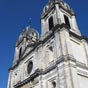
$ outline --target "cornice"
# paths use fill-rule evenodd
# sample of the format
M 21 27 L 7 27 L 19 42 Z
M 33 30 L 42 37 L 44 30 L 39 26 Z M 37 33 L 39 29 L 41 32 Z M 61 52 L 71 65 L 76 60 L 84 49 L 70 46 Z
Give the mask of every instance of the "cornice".
M 15 85 L 14 84 L 14 88 L 18 88 L 26 84 L 31 81 L 32 81 L 37 77 L 39 76 L 40 72 L 40 70 L 38 69 L 31 75 L 29 75 L 31 76 L 23 81 L 19 82 Z
M 88 42 L 88 37 L 87 37 L 83 35 L 82 38 Z
M 79 38 L 77 39 L 82 40 L 82 36 L 79 35 L 71 31 L 69 31 L 69 34 L 74 37 Z
M 71 31 L 69 31 L 70 35 L 71 35 L 79 39 L 80 40 L 84 39 L 85 40 L 88 42 L 88 37 L 87 37 L 83 35 L 80 36 L 75 33 Z

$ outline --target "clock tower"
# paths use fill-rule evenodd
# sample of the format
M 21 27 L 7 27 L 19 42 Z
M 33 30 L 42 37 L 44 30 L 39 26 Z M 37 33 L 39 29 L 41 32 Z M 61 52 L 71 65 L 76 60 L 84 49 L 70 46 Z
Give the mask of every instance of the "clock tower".
M 38 33 L 34 28 L 28 27 L 21 33 L 16 44 L 15 53 L 13 64 L 11 68 L 9 70 L 8 88 L 87 88 L 88 86 L 88 38 L 83 36 L 80 32 L 80 31 L 77 24 L 75 14 L 73 10 L 65 1 L 61 0 L 49 0 L 48 3 L 43 9 L 41 16 L 41 31 L 42 31 L 41 36 L 40 38 Z

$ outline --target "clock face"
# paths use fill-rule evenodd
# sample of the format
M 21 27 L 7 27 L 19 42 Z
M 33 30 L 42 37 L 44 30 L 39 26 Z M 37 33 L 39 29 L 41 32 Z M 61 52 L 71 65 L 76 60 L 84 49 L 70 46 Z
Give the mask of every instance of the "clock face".
M 27 67 L 27 71 L 29 75 L 30 74 L 32 70 L 33 66 L 33 62 L 31 61 L 30 60 Z

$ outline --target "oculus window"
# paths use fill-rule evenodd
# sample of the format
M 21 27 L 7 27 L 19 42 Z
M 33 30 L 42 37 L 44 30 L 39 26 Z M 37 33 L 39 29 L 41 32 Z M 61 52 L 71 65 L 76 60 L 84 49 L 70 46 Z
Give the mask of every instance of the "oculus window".
M 27 68 L 27 73 L 30 74 L 32 70 L 33 66 L 33 62 L 31 61 L 29 61 Z

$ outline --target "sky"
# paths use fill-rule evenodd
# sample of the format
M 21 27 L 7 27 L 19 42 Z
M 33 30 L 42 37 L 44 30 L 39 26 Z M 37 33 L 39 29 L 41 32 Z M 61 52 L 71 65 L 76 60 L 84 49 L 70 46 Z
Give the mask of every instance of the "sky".
M 14 51 L 16 42 L 20 34 L 26 26 L 30 25 L 30 17 L 31 19 L 31 27 L 32 27 L 39 31 L 39 34 L 41 29 L 40 16 L 42 12 L 43 7 L 47 4 L 48 0 L 0 0 L 0 88 L 7 88 L 8 75 L 8 71 L 9 67 L 11 67 L 13 61 L 14 55 Z M 77 20 L 78 26 L 82 34 L 87 36 L 88 38 L 88 0 L 65 0 L 73 9 L 75 11 Z

